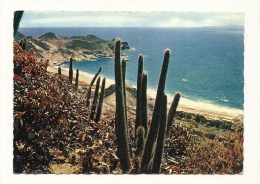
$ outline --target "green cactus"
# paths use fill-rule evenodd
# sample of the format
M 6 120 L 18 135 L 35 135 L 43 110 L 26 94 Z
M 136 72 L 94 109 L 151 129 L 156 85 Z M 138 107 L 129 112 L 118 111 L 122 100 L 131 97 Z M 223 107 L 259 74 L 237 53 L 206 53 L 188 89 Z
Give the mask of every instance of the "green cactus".
M 141 94 L 141 102 L 140 107 L 141 105 L 140 109 L 141 113 L 141 125 L 145 130 L 145 135 L 147 135 L 148 120 L 147 119 L 147 72 L 143 72 L 142 76 L 142 80 L 141 85 L 142 83 Z
M 69 83 L 72 84 L 73 73 L 72 66 L 72 58 L 70 58 L 69 69 Z
M 122 66 L 120 61 L 121 51 L 120 46 L 121 48 L 121 43 L 120 39 L 116 39 L 115 50 L 115 82 L 116 102 L 116 125 L 115 123 L 116 128 L 116 132 L 118 148 L 118 156 L 120 160 L 122 169 L 125 174 L 130 168 L 131 167 L 130 156 L 131 155 L 130 150 L 129 138 L 127 119 L 126 104 L 124 94 L 123 83 L 122 70 Z
M 137 141 L 136 146 L 137 144 L 136 154 L 137 156 L 142 157 L 143 149 L 144 151 L 145 139 L 145 132 L 146 132 L 144 128 L 145 127 L 140 126 L 137 128 L 136 135 Z
M 179 100 L 180 100 L 180 94 L 178 91 L 174 96 L 174 98 L 172 102 L 171 106 L 169 110 L 167 121 L 167 126 L 166 135 L 170 134 L 169 133 L 170 128 L 171 128 L 174 116 L 175 115 Z
M 27 39 L 24 37 L 24 38 L 20 40 L 19 45 L 24 51 L 26 48 Z
M 167 97 L 164 93 L 163 96 L 160 110 L 160 114 L 159 129 L 157 141 L 155 153 L 153 162 L 152 173 L 159 173 L 160 169 L 161 162 L 164 150 L 164 145 L 166 134 L 166 125 L 167 107 Z
M 141 55 L 139 57 L 138 64 L 137 89 L 136 121 L 135 127 L 136 143 L 136 157 L 135 161 L 136 173 L 159 173 L 161 162 L 163 155 L 168 122 L 167 119 L 167 97 L 164 92 L 167 72 L 169 63 L 170 51 L 166 49 L 158 85 L 156 99 L 149 132 L 147 130 L 147 72 L 143 72 L 143 59 Z M 125 75 L 126 67 L 124 59 L 120 63 L 120 40 L 116 39 L 115 56 L 115 80 L 116 102 L 116 120 L 115 129 L 117 137 L 118 154 L 124 174 L 131 168 L 130 161 L 130 154 L 129 140 L 127 126 L 126 96 L 125 89 Z M 169 120 L 173 120 L 173 119 L 180 96 L 178 92 L 168 116 Z
M 161 105 L 164 91 L 165 87 L 166 77 L 168 68 L 170 53 L 171 52 L 167 49 L 165 52 L 164 59 L 161 71 L 159 82 L 158 84 L 156 97 L 152 119 L 146 143 L 142 160 L 142 172 L 146 173 L 150 171 L 151 169 L 152 165 L 152 160 L 154 156 L 154 150 L 156 146 L 156 141 L 158 133 L 159 126 L 160 110 Z
M 142 105 L 141 97 L 142 87 L 142 81 L 143 65 L 143 57 L 144 56 L 140 55 L 138 61 L 138 66 L 137 83 L 137 91 L 136 108 L 136 118 L 135 131 L 135 133 L 137 129 L 140 125 L 141 127 L 142 117 L 142 111 L 141 113 Z
M 122 60 L 122 80 L 123 78 L 122 83 L 123 88 L 121 89 L 123 89 L 124 101 L 126 104 L 126 92 L 125 83 L 126 69 L 126 60 L 124 57 Z M 125 111 L 127 114 L 127 103 L 125 106 Z
M 13 37 L 15 35 L 19 27 L 20 22 L 23 15 L 24 11 L 15 11 L 14 13 L 13 26 L 14 32 L 13 33 Z
M 58 75 L 61 76 L 61 67 L 59 65 L 58 70 Z
M 78 81 L 79 73 L 79 69 L 77 67 L 76 71 L 76 75 L 75 84 L 75 89 L 77 92 L 78 88 Z
M 98 96 L 100 84 L 100 77 L 98 77 L 96 84 L 96 86 L 94 94 L 94 98 L 92 104 L 92 109 L 90 115 L 90 119 L 93 120 L 94 118 L 95 113 L 97 105 Z
M 105 86 L 106 78 L 103 78 L 102 83 L 100 95 L 99 100 L 99 102 L 96 115 L 95 119 L 95 123 L 96 122 L 100 121 L 100 118 L 102 109 L 104 94 L 105 90 Z
M 100 67 L 98 71 L 93 78 L 90 84 L 91 87 L 94 83 L 97 77 L 98 76 L 102 69 L 102 67 Z
M 143 152 L 145 144 L 146 138 L 145 140 L 146 134 L 145 136 L 146 130 L 143 128 L 145 127 L 139 126 L 136 131 L 136 151 L 135 155 L 137 156 L 136 163 L 135 161 L 136 172 L 134 173 L 139 174 L 141 171 L 141 164 Z
M 87 105 L 89 108 L 91 96 L 92 86 L 89 85 L 88 91 L 87 94 Z

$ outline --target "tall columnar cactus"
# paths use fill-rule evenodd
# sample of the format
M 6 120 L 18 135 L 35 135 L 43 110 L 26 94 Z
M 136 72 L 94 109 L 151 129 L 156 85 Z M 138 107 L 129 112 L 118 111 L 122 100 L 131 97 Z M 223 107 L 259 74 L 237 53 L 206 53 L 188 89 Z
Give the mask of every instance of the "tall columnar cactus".
M 157 136 L 158 134 L 160 114 L 160 110 L 163 96 L 165 87 L 166 77 L 168 68 L 170 53 L 171 52 L 167 49 L 165 52 L 164 59 L 161 71 L 159 82 L 158 84 L 156 97 L 152 119 L 146 143 L 142 161 L 142 172 L 147 173 L 150 169 L 151 171 L 152 164 L 152 160 L 154 156 L 154 152 L 156 145 Z
M 140 107 L 141 105 L 140 109 L 141 113 L 141 125 L 145 130 L 145 137 L 147 134 L 148 121 L 147 118 L 147 72 L 143 72 L 142 76 L 141 89 L 141 102 Z
M 72 84 L 73 73 L 72 66 L 72 58 L 70 58 L 69 69 L 69 83 Z
M 19 45 L 24 51 L 26 49 L 26 45 L 27 41 L 25 37 L 24 38 L 20 40 Z
M 97 77 L 98 76 L 102 69 L 102 67 L 100 67 L 98 71 L 93 78 L 90 84 L 91 87 L 94 83 Z
M 58 70 L 58 75 L 61 76 L 61 67 L 59 65 Z
M 167 134 L 167 126 L 171 126 L 167 120 L 167 97 L 164 92 L 170 54 L 168 49 L 165 53 L 160 76 L 152 119 L 148 134 L 146 137 L 147 127 L 147 73 L 143 71 L 143 58 L 140 56 L 138 61 L 139 65 L 137 81 L 137 92 L 136 119 L 137 123 L 135 128 L 136 142 L 137 149 L 135 153 L 137 157 L 136 168 L 136 173 L 159 173 L 161 162 L 163 155 L 165 138 Z M 116 39 L 115 56 L 115 80 L 116 102 L 116 124 L 115 128 L 117 137 L 118 153 L 122 168 L 125 173 L 130 169 L 130 154 L 129 140 L 127 126 L 126 96 L 125 91 L 125 65 L 124 60 L 120 63 L 120 40 Z M 173 101 L 168 117 L 169 121 L 173 119 L 180 96 L 177 92 Z
M 13 26 L 14 32 L 13 33 L 13 37 L 15 35 L 19 27 L 20 22 L 23 15 L 24 11 L 15 11 L 14 13 Z
M 91 105 L 90 104 L 91 94 L 92 90 L 92 86 L 89 85 L 89 86 L 87 94 L 87 106 Z
M 76 75 L 75 84 L 75 89 L 77 92 L 78 88 L 78 81 L 79 73 L 79 69 L 77 67 L 76 71 Z
M 170 129 L 172 125 L 173 119 L 175 115 L 179 100 L 180 100 L 180 94 L 178 91 L 174 96 L 174 98 L 172 102 L 171 106 L 169 110 L 167 121 L 167 127 L 166 134 L 168 135 Z
M 142 81 L 143 65 L 143 57 L 144 56 L 140 55 L 138 61 L 138 66 L 137 83 L 137 92 L 136 109 L 136 117 L 135 132 L 140 125 L 141 127 L 142 117 L 142 111 L 141 113 L 142 105 L 141 97 L 142 87 Z
M 120 160 L 122 169 L 125 173 L 129 170 L 131 166 L 130 159 L 130 152 L 129 135 L 127 122 L 126 105 L 125 99 L 124 97 L 123 80 L 122 69 L 122 65 L 120 60 L 121 52 L 121 43 L 120 39 L 116 39 L 115 50 L 115 82 L 116 102 L 116 120 L 115 118 L 116 124 L 116 132 L 118 148 L 118 156 Z
M 98 96 L 100 84 L 100 77 L 98 77 L 96 84 L 95 93 L 94 91 L 94 96 L 92 104 L 92 109 L 90 115 L 90 119 L 93 120 L 94 118 L 94 116 L 96 111 Z
M 99 100 L 99 102 L 96 115 L 95 119 L 95 123 L 96 122 L 100 121 L 101 114 L 103 102 L 104 94 L 105 90 L 105 86 L 106 78 L 103 78 L 102 83 L 100 95 Z
M 163 95 L 162 101 L 161 103 L 160 114 L 159 125 L 159 130 L 157 140 L 156 148 L 153 162 L 152 173 L 159 173 L 160 169 L 161 162 L 164 150 L 164 145 L 166 134 L 166 127 L 167 119 L 166 121 L 167 111 L 167 97 L 164 93 Z
M 126 60 L 124 57 L 122 60 L 122 86 L 124 98 L 124 102 L 126 103 L 126 87 L 125 83 L 126 71 Z M 125 106 L 125 111 L 127 114 L 127 103 Z

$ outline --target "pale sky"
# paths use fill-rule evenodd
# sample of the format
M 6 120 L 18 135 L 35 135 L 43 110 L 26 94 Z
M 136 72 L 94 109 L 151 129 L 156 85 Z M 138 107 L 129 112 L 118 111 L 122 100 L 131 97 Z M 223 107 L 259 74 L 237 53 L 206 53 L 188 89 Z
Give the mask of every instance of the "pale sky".
M 128 12 L 113 11 L 109 12 L 103 11 L 96 12 L 86 11 L 25 11 L 19 27 L 192 27 L 215 26 L 244 26 L 244 13 L 240 12 L 237 13 L 233 12 L 228 13 L 216 12 L 210 12 L 205 13 L 195 12 L 149 12 L 127 11 Z

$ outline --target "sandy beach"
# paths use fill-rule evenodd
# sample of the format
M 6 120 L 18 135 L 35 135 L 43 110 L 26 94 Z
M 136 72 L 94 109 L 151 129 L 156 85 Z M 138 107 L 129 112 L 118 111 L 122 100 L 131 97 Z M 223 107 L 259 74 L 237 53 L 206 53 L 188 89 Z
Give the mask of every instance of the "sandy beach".
M 181 97 L 178 106 L 177 111 L 183 111 L 189 113 L 199 114 L 204 116 L 209 119 L 226 120 L 231 121 L 237 118 L 243 119 L 244 114 L 243 110 L 229 108 L 215 105 L 207 103 L 193 101 L 189 99 Z M 114 93 L 108 96 L 104 99 L 103 103 L 102 114 L 111 113 L 115 111 L 115 98 Z M 131 114 L 135 114 L 135 98 L 131 96 L 131 93 L 127 92 L 127 96 L 128 110 Z M 80 70 L 79 75 L 79 81 L 89 84 L 94 76 L 94 75 L 90 74 L 86 72 L 81 72 Z M 156 95 L 156 92 L 148 89 L 147 91 L 148 95 L 148 105 L 154 103 L 154 99 Z M 49 66 L 47 71 L 53 73 L 58 73 L 58 66 Z M 110 79 L 106 79 L 106 88 L 114 84 L 114 80 Z M 61 66 L 61 71 L 63 75 L 68 76 L 69 70 L 68 68 L 62 68 Z M 168 95 L 168 108 L 170 108 L 171 103 L 174 97 Z M 125 87 L 131 88 L 133 87 L 129 84 Z M 148 115 L 151 115 L 152 111 L 148 111 Z M 76 76 L 76 72 L 74 70 L 73 76 Z

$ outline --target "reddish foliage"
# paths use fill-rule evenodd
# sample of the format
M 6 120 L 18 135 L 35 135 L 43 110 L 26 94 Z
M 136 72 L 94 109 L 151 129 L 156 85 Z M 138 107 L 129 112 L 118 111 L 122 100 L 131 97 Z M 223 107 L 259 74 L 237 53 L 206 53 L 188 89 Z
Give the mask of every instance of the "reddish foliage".
M 46 72 L 47 62 L 38 62 L 32 50 L 26 52 L 20 48 L 18 44 L 14 42 L 14 75 L 13 79 L 14 83 L 13 113 L 14 119 L 14 138 L 13 142 L 14 150 L 14 173 L 53 173 L 50 166 L 53 164 L 69 163 L 78 167 L 81 173 L 122 173 L 120 166 L 120 162 L 117 156 L 117 149 L 115 131 L 115 118 L 111 115 L 105 115 L 102 120 L 97 123 L 88 119 L 92 107 L 86 105 L 87 101 L 86 91 L 80 89 L 77 94 L 69 83 L 68 79 Z M 161 173 L 192 174 L 234 174 L 243 172 L 243 124 L 238 122 L 231 127 L 233 131 L 229 131 L 223 136 L 216 135 L 215 139 L 211 139 L 207 138 L 207 132 L 201 129 L 200 136 L 194 131 L 194 127 L 186 122 L 176 121 L 171 128 L 165 143 L 164 155 L 161 166 Z M 130 144 L 132 151 L 132 168 L 128 173 L 136 173 L 136 164 L 138 159 L 135 155 L 134 121 L 135 117 L 128 117 L 129 122 Z

